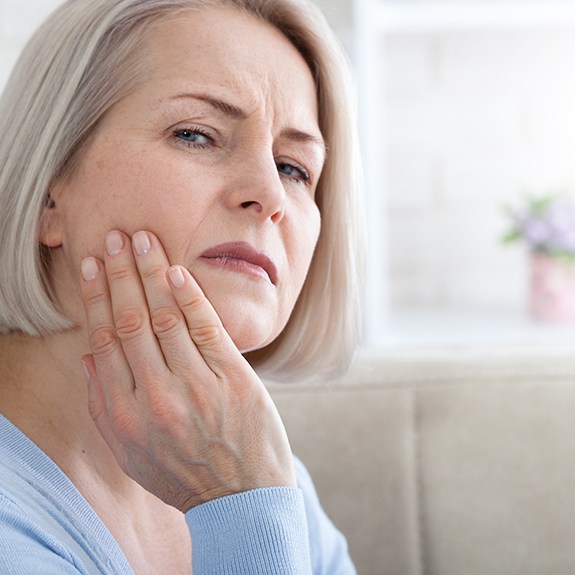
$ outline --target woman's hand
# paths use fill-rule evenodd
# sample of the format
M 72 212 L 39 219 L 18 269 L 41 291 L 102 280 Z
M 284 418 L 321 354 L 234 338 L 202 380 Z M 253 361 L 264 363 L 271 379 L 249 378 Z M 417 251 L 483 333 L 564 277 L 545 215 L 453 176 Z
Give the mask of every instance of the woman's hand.
M 107 237 L 105 262 L 87 257 L 82 263 L 82 290 L 91 354 L 83 358 L 88 373 L 90 414 L 124 472 L 161 499 L 184 512 L 199 504 L 223 496 L 260 487 L 295 485 L 292 455 L 282 422 L 265 387 L 229 337 L 215 311 L 189 272 L 181 266 L 171 266 L 157 237 L 147 232 L 139 232 L 131 238 L 114 230 Z

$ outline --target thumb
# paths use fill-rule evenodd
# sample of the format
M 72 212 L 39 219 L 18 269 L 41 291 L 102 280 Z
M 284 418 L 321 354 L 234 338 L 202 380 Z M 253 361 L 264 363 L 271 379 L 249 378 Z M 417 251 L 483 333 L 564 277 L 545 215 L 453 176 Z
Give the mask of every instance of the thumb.
M 105 400 L 100 386 L 95 367 L 95 363 L 92 355 L 88 354 L 81 358 L 84 374 L 88 389 L 88 407 L 90 415 L 97 425 L 98 420 L 105 416 L 106 410 Z
M 113 430 L 109 417 L 107 406 L 104 394 L 97 374 L 93 355 L 89 354 L 81 358 L 88 389 L 88 410 L 90 415 L 98 430 L 119 462 L 123 458 L 124 452 L 123 448 L 115 436 Z

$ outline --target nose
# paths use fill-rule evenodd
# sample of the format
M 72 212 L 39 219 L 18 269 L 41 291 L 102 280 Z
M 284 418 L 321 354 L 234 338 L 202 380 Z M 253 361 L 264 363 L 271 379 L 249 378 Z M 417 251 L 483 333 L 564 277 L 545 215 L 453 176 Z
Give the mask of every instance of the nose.
M 286 193 L 277 168 L 276 162 L 271 151 L 256 155 L 252 153 L 249 159 L 243 161 L 240 169 L 234 168 L 235 176 L 229 184 L 226 202 L 230 209 L 239 210 L 249 215 L 262 220 L 270 220 L 274 224 L 278 224 L 283 218 L 285 213 Z

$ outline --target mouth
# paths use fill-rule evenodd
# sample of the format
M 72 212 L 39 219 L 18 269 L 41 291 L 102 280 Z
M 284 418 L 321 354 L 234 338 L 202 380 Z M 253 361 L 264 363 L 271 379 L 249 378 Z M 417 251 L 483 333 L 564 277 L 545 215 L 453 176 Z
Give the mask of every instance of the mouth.
M 234 242 L 219 245 L 208 249 L 200 256 L 200 259 L 211 265 L 228 270 L 253 276 L 268 279 L 273 285 L 277 284 L 278 275 L 276 266 L 269 256 L 263 252 L 259 252 L 249 244 L 244 242 Z

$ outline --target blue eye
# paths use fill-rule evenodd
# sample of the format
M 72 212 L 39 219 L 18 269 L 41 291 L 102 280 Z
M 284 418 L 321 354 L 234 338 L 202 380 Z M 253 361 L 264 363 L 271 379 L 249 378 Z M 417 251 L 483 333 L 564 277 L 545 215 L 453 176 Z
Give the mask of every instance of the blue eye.
M 278 172 L 294 180 L 299 183 L 309 183 L 310 179 L 309 173 L 302 167 L 287 163 L 281 162 L 277 163 Z
M 175 137 L 191 147 L 202 148 L 208 147 L 212 144 L 212 140 L 210 136 L 202 130 L 198 128 L 190 128 L 186 129 L 182 129 L 173 133 Z

